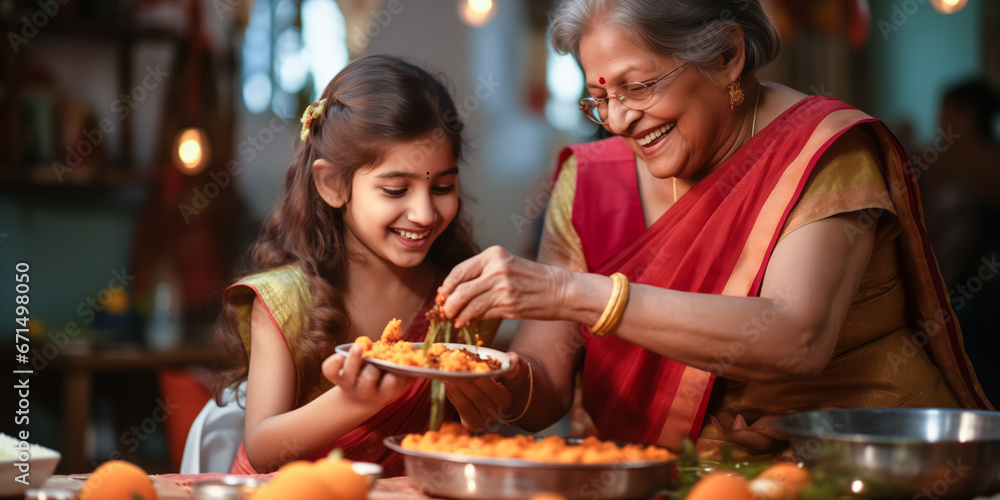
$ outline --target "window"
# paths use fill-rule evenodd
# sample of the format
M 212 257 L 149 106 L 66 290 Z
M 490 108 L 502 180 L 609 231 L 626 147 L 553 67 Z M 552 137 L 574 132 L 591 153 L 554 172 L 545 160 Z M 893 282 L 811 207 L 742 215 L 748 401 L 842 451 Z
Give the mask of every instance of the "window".
M 299 95 L 305 95 L 307 100 L 315 100 L 329 82 L 348 62 L 345 19 L 334 0 L 304 0 L 300 4 L 292 0 L 256 0 L 246 30 L 242 48 L 243 64 L 242 87 L 243 101 L 251 113 L 263 113 L 270 110 L 279 116 L 287 117 L 297 114 Z

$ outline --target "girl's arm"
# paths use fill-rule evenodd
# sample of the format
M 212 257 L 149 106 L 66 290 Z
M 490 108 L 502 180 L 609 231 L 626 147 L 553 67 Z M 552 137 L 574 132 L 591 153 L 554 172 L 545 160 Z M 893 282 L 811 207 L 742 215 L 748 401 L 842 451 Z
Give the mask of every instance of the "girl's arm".
M 302 407 L 295 408 L 296 375 L 291 355 L 280 332 L 273 322 L 264 304 L 257 298 L 253 303 L 251 319 L 251 348 L 247 390 L 247 403 L 244 441 L 248 460 L 255 470 L 262 473 L 273 471 L 285 463 L 311 456 L 363 422 L 404 391 L 411 380 L 389 374 L 380 377 L 380 372 L 369 364 L 363 368 L 360 353 L 352 349 L 352 355 L 345 360 L 343 356 L 331 356 L 323 365 L 324 374 L 332 374 L 340 384 Z
M 848 213 L 810 223 L 788 234 L 776 246 L 766 270 L 759 297 L 737 297 L 674 291 L 653 286 L 632 284 L 626 311 L 613 335 L 683 363 L 739 380 L 752 381 L 788 380 L 818 375 L 831 359 L 836 340 L 871 254 L 875 228 L 858 226 L 856 213 Z M 495 246 L 455 267 L 442 286 L 449 295 L 444 311 L 460 326 L 473 318 L 488 317 L 552 319 L 578 324 L 594 325 L 606 306 L 612 290 L 612 279 L 602 275 L 573 272 L 520 259 Z M 540 330 L 530 334 L 541 338 L 522 341 L 546 344 L 549 360 L 573 345 L 548 342 Z M 563 342 L 568 342 L 557 327 L 554 333 Z

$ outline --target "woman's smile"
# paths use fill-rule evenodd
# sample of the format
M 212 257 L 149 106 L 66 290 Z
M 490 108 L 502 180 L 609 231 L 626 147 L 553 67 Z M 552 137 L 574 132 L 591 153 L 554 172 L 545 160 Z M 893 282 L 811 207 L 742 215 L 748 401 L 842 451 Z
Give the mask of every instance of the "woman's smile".
M 660 142 L 658 139 L 668 134 L 675 126 L 677 122 L 673 122 L 657 127 L 645 134 L 635 137 L 639 145 L 645 147 L 649 146 L 651 147 Z

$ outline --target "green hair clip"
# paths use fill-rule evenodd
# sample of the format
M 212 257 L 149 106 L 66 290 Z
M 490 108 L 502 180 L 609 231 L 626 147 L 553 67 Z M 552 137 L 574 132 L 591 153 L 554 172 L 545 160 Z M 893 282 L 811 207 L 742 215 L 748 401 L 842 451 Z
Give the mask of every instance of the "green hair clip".
M 326 97 L 309 105 L 305 110 L 301 119 L 302 127 L 300 134 L 300 138 L 305 141 L 310 131 L 313 120 L 320 117 L 323 113 Z

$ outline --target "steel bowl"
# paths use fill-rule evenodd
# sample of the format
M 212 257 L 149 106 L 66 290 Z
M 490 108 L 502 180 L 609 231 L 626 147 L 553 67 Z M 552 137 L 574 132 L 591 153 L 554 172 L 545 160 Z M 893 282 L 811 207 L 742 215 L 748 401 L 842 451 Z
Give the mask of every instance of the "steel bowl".
M 676 460 L 599 464 L 556 464 L 455 454 L 422 452 L 404 448 L 400 444 L 405 435 L 388 437 L 383 441 L 387 447 L 403 455 L 406 474 L 420 491 L 431 496 L 458 499 L 522 500 L 543 492 L 557 493 L 568 500 L 587 499 L 645 499 L 659 491 L 674 486 L 676 475 Z M 567 444 L 578 444 L 583 440 L 567 439 Z
M 867 497 L 921 499 L 948 498 L 969 498 L 980 495 L 989 495 L 1000 491 L 1000 412 L 953 409 L 923 408 L 891 408 L 887 409 L 849 409 L 805 412 L 791 415 L 778 420 L 775 424 L 790 435 L 791 448 L 797 457 L 813 470 L 819 480 L 832 485 L 843 493 Z

